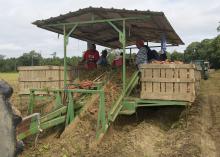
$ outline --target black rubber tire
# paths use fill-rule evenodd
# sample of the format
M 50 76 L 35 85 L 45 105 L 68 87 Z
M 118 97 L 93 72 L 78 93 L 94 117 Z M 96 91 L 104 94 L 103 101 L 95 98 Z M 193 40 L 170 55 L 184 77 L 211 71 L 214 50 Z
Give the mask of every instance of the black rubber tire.
M 208 71 L 205 71 L 204 74 L 204 80 L 207 80 L 209 76 Z
M 0 95 L 0 156 L 3 157 L 15 157 L 16 142 L 15 129 L 14 125 L 13 124 L 13 119 L 11 106 L 7 104 L 7 103 L 4 96 L 1 93 Z

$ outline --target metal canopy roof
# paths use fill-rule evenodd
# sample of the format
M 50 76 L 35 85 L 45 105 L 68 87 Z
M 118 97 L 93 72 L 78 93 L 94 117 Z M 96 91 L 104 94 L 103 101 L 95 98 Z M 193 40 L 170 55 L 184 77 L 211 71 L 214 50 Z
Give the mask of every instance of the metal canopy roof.
M 81 40 L 93 42 L 100 45 L 107 47 L 116 48 L 121 48 L 121 44 L 119 41 L 119 34 L 109 23 L 105 22 L 97 22 L 97 20 L 119 19 L 111 22 L 121 30 L 123 29 L 123 23 L 121 19 L 127 18 L 125 26 L 126 34 L 126 46 L 134 45 L 136 39 L 141 39 L 145 41 L 160 43 L 163 33 L 166 37 L 167 43 L 170 44 L 177 45 L 184 44 L 172 27 L 163 12 L 144 11 L 132 10 L 118 9 L 94 8 L 90 7 L 90 8 L 81 9 L 74 12 L 70 12 L 66 14 L 44 20 L 38 20 L 32 23 L 39 27 L 56 33 L 63 34 L 63 28 L 65 24 L 68 33 L 77 22 L 79 24 L 74 31 L 70 36 Z

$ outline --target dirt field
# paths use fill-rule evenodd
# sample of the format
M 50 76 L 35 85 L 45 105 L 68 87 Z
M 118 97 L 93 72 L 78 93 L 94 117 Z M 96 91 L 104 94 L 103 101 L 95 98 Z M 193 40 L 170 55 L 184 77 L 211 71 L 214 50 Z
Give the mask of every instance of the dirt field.
M 39 140 L 37 147 L 28 148 L 23 154 L 24 157 L 53 156 L 61 157 L 78 156 L 111 157 L 109 156 L 122 157 L 192 157 L 220 157 L 220 130 L 220 104 L 218 101 L 220 98 L 220 70 L 210 74 L 209 80 L 201 82 L 201 91 L 199 96 L 195 103 L 188 109 L 181 107 L 139 108 L 137 114 L 129 117 L 123 116 L 118 117 L 115 123 L 111 126 L 100 145 L 97 147 L 93 147 L 87 144 L 89 143 L 93 143 L 93 135 L 89 135 L 86 131 L 82 129 L 84 125 L 91 126 L 87 129 L 94 129 L 92 121 L 94 120 L 93 116 L 90 112 L 83 117 L 82 116 L 76 132 L 75 129 L 68 128 L 68 133 L 59 139 L 54 138 L 54 134 Z M 82 141 L 76 141 L 80 138 L 81 136 Z M 90 122 L 86 120 L 90 118 Z
M 99 147 L 88 156 L 97 156 L 104 157 L 117 156 L 124 157 L 128 156 L 137 157 L 143 156 L 144 157 L 220 157 L 220 134 L 220 104 L 218 100 L 220 99 L 220 70 L 211 75 L 209 80 L 201 82 L 201 92 L 196 102 L 189 109 L 169 107 L 161 108 L 139 109 L 137 116 L 129 117 L 121 117 L 112 127 Z

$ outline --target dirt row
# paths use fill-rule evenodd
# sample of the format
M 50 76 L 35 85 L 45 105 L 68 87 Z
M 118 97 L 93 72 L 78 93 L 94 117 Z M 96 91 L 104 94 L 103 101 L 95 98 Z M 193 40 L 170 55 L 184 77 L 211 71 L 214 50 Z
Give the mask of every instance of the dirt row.
M 144 157 L 219 157 L 220 155 L 220 132 L 220 102 L 219 104 L 220 96 L 220 70 L 210 75 L 209 80 L 201 82 L 201 91 L 195 103 L 189 108 L 174 107 L 146 108 L 139 109 L 136 116 L 128 117 L 120 117 L 116 123 L 112 127 L 106 136 L 99 148 L 94 151 L 92 156 L 108 157 L 113 156 L 127 157 L 125 156 L 137 157 L 143 156 Z
M 86 101 L 88 101 L 85 106 L 83 112 L 66 128 L 59 139 L 55 138 L 57 132 L 51 133 L 50 131 L 49 135 L 43 137 L 39 139 L 38 144 L 36 147 L 32 144 L 29 144 L 27 148 L 21 156 L 26 156 L 24 157 L 31 156 L 56 156 L 60 157 L 67 156 L 80 156 L 84 153 L 89 152 L 91 147 L 96 144 L 96 134 L 97 130 L 96 130 L 98 114 L 99 96 L 97 95 L 93 95 Z M 110 81 L 104 86 L 105 97 L 105 101 L 106 117 L 113 103 L 121 92 L 122 85 L 120 80 L 118 84 L 118 79 L 114 79 L 121 75 L 120 72 L 115 74 L 117 75 L 112 76 Z
M 220 130 L 220 105 L 218 100 L 220 100 L 220 71 L 210 74 L 209 80 L 201 82 L 201 91 L 195 103 L 190 108 L 180 107 L 167 107 L 145 108 L 140 108 L 137 110 L 137 114 L 130 116 L 119 116 L 109 129 L 103 140 L 97 147 L 92 147 L 95 140 L 97 113 L 94 108 L 98 103 L 93 103 L 84 116 L 80 117 L 80 121 L 75 128 L 68 127 L 60 139 L 54 138 L 54 134 L 51 134 L 45 138 L 39 140 L 37 147 L 32 147 L 25 151 L 22 156 L 26 157 L 31 156 L 35 157 L 38 156 L 48 156 L 67 157 L 71 156 L 88 157 L 129 157 L 200 157 L 220 157 Z M 112 83 L 108 88 L 108 95 L 111 95 L 111 90 L 117 91 L 118 87 L 113 87 Z M 113 96 L 105 98 L 110 102 Z

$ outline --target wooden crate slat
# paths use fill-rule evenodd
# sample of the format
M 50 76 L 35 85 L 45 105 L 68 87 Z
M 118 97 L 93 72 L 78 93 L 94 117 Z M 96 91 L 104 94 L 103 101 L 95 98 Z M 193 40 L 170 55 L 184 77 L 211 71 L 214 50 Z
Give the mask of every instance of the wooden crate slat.
M 195 69 L 195 65 L 191 64 L 144 64 L 141 68 L 142 75 L 141 76 L 141 80 L 142 86 L 141 93 L 140 97 L 143 99 L 150 99 L 171 100 L 175 100 L 190 101 L 190 102 L 194 101 L 196 96 L 199 85 L 199 74 L 197 70 Z
M 166 92 L 166 83 L 160 83 L 161 91 L 159 92 Z
M 161 77 L 162 78 L 166 78 L 166 69 L 160 69 Z
M 152 83 L 144 82 L 145 86 L 145 88 L 143 90 L 145 91 L 152 92 L 153 86 L 152 88 Z
M 180 83 L 180 93 L 187 93 L 187 83 Z
M 161 80 L 159 79 L 163 79 L 167 80 L 166 77 L 166 69 L 160 69 L 160 77 L 161 78 L 156 79 L 153 80 L 158 81 L 158 79 Z M 160 92 L 166 92 L 166 83 L 162 81 L 159 82 L 161 82 L 160 85 L 160 89 L 161 87 Z M 146 81 L 148 82 L 148 80 L 143 80 Z
M 180 92 L 179 89 L 179 83 L 175 82 L 173 82 L 173 93 L 178 94 Z
M 143 64 L 139 67 L 142 69 L 143 67 L 143 69 L 150 68 L 157 69 L 157 68 L 161 69 L 174 68 L 183 69 L 190 68 L 188 69 L 193 68 L 195 68 L 195 65 L 193 64 Z
M 180 69 L 180 78 L 187 78 L 188 73 L 187 70 L 188 69 Z
M 171 94 L 163 93 L 152 93 L 144 92 L 146 93 L 141 93 L 141 98 L 144 99 L 160 100 L 173 100 L 182 101 L 186 101 L 193 102 L 195 99 L 196 98 L 189 93 L 187 95 L 187 93 L 179 95 L 172 93 L 174 94 L 170 93 Z
M 183 78 L 169 78 L 171 79 L 165 78 L 142 78 L 141 81 L 148 82 L 161 82 L 165 83 L 165 82 L 169 83 L 178 82 L 195 82 L 196 81 L 195 78 L 189 78 L 191 79 Z
M 153 74 L 152 69 L 143 69 L 144 74 L 143 75 L 144 78 L 152 78 L 153 76 Z
M 34 88 L 39 89 L 50 88 L 55 89 L 64 88 L 64 68 L 59 66 L 31 66 L 29 67 L 20 67 L 18 68 L 19 72 L 19 94 L 29 94 L 30 92 L 29 90 Z M 72 68 L 68 67 L 68 71 L 67 72 L 68 76 L 67 77 L 67 81 L 68 83 L 72 83 L 74 75 L 73 74 Z M 74 72 L 75 74 L 77 70 L 77 69 L 75 67 Z
M 151 79 L 157 80 L 155 79 L 160 78 L 160 69 L 152 69 L 153 73 L 153 78 Z M 153 85 L 153 89 L 152 87 L 153 91 L 151 92 L 160 92 L 160 83 L 155 82 Z
M 19 72 L 20 71 L 34 71 L 49 70 L 64 70 L 64 67 L 62 66 L 55 66 L 49 65 L 47 66 L 21 66 L 17 68 Z M 71 67 L 67 67 L 67 70 L 71 70 L 72 68 Z
M 195 78 L 193 79 L 197 80 L 196 75 L 196 71 L 193 69 L 189 69 L 189 78 Z

